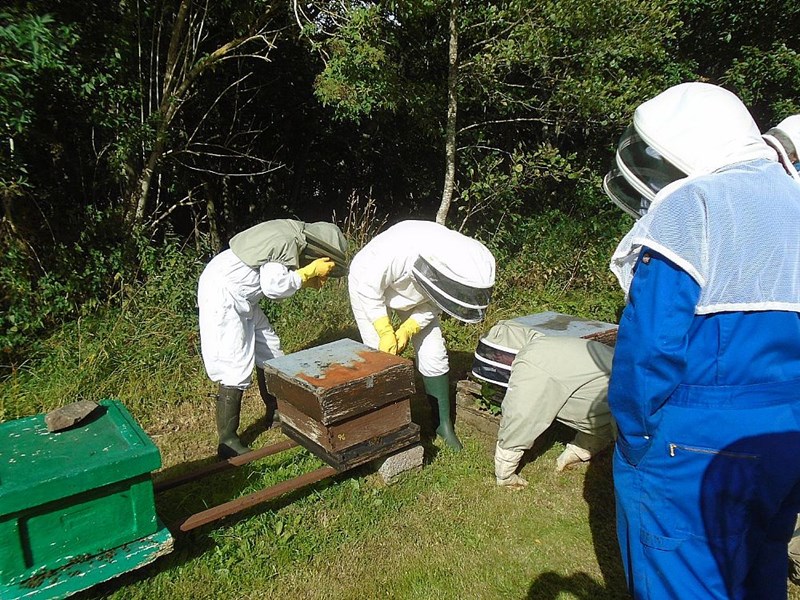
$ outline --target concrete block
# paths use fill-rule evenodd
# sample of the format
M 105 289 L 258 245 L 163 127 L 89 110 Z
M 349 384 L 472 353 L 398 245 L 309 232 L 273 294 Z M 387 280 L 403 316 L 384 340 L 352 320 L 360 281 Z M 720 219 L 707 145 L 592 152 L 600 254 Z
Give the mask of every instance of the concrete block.
M 417 444 L 406 449 L 391 455 L 389 457 L 376 460 L 375 463 L 378 472 L 385 484 L 389 485 L 397 480 L 402 474 L 415 469 L 419 469 L 423 466 L 424 452 L 422 445 Z

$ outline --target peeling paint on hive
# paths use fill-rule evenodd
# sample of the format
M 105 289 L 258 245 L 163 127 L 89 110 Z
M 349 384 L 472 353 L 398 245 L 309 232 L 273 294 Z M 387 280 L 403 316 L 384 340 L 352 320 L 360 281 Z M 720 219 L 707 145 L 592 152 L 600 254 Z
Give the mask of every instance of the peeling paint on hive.
M 299 379 L 315 387 L 322 388 L 332 388 L 343 383 L 359 379 L 367 378 L 388 368 L 403 364 L 408 361 L 399 357 L 375 350 L 349 339 L 345 339 L 273 359 L 268 362 L 269 367 L 278 371 L 289 377 Z M 375 383 L 368 379 L 367 386 L 372 387 Z
M 369 350 L 358 352 L 361 361 L 346 363 L 335 363 L 322 366 L 316 371 L 317 375 L 303 372 L 295 375 L 299 378 L 316 387 L 331 387 L 357 379 L 367 378 L 367 387 L 373 387 L 374 381 L 372 377 L 374 373 L 398 364 L 392 355 L 381 352 Z

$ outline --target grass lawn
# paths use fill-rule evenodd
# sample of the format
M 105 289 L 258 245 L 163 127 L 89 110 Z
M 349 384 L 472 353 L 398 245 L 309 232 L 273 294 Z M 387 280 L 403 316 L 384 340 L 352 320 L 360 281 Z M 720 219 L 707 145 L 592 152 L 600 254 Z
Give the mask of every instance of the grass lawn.
M 456 454 L 430 438 L 430 415 L 421 396 L 413 403 L 414 418 L 426 431 L 426 465 L 389 486 L 367 468 L 360 468 L 254 508 L 244 515 L 176 536 L 174 551 L 150 565 L 76 595 L 75 599 L 301 599 L 573 599 L 598 600 L 627 598 L 615 536 L 610 454 L 601 455 L 588 465 L 560 474 L 555 472 L 555 459 L 563 448 L 564 432 L 555 429 L 545 435 L 521 472 L 531 484 L 518 492 L 496 487 L 493 475 L 494 439 L 459 421 L 456 427 L 466 448 Z M 170 477 L 212 461 L 216 446 L 212 392 L 197 352 L 197 333 L 185 316 L 161 307 L 68 324 L 43 343 L 40 355 L 0 382 L 0 421 L 45 411 L 74 400 L 113 397 L 122 401 L 159 447 L 164 465 L 154 478 Z M 310 471 L 324 464 L 299 447 L 239 469 L 157 495 L 157 513 L 168 525 L 206 508 Z M 324 294 L 304 296 L 300 310 L 285 306 L 276 325 L 289 351 L 355 335 L 341 284 Z M 241 427 L 245 441 L 257 448 L 283 437 L 279 430 L 263 431 L 262 406 L 255 385 L 245 395 Z M 480 330 L 444 323 L 451 349 L 452 384 L 467 371 Z M 547 309 L 611 320 L 613 311 L 597 314 L 564 302 L 552 305 L 515 305 L 497 309 L 488 322 Z M 789 598 L 800 600 L 800 588 L 791 587 Z
M 268 503 L 237 519 L 210 525 L 177 538 L 174 552 L 151 565 L 83 593 L 79 598 L 352 599 L 388 598 L 409 599 L 615 599 L 627 597 L 615 538 L 610 453 L 603 454 L 589 465 L 559 474 L 554 471 L 555 460 L 563 447 L 558 428 L 550 432 L 522 471 L 531 486 L 518 492 L 496 487 L 492 472 L 494 440 L 459 422 L 458 429 L 466 448 L 459 454 L 426 439 L 426 466 L 388 487 L 370 470 L 360 469 Z M 167 524 L 215 503 L 248 493 L 323 465 L 299 447 L 228 474 L 223 474 L 158 496 L 158 513 Z M 211 400 L 181 403 L 146 428 L 162 451 L 165 466 L 156 478 L 171 475 L 209 460 L 215 442 Z M 256 447 L 281 438 L 278 430 L 263 431 L 258 421 L 262 407 L 254 389 L 245 395 L 244 437 Z M 418 400 L 414 416 L 425 424 L 427 413 Z M 789 598 L 800 598 L 800 590 L 793 588 Z

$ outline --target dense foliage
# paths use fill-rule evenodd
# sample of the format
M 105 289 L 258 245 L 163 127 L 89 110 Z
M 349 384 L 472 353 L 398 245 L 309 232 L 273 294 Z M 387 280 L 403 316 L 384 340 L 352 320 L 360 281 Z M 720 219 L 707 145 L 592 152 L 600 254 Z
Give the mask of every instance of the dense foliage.
M 458 31 L 456 176 L 448 224 L 477 233 L 517 272 L 497 293 L 512 299 L 534 277 L 545 294 L 549 270 L 572 273 L 564 292 L 581 292 L 603 277 L 606 252 L 627 223 L 603 200 L 598 181 L 612 160 L 612 148 L 636 104 L 673 83 L 700 78 L 727 86 L 742 96 L 763 128 L 800 109 L 799 5 L 789 0 L 752 2 L 711 0 L 505 0 L 489 3 L 466 0 L 378 0 L 371 2 L 174 1 L 12 0 L 0 14 L 0 345 L 6 367 L 20 364 L 48 329 L 124 302 L 138 285 L 170 268 L 172 252 L 198 266 L 236 231 L 263 219 L 291 216 L 307 220 L 347 217 L 354 198 L 375 203 L 380 219 L 432 218 L 439 204 L 445 172 L 445 129 L 448 93 L 448 15 L 454 15 Z M 194 284 L 189 277 L 177 283 L 190 298 Z

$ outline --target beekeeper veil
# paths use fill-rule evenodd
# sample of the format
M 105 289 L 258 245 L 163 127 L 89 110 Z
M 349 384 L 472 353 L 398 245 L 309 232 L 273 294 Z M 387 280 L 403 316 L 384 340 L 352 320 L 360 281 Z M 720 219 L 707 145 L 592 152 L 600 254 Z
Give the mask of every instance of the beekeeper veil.
M 616 156 L 617 167 L 606 175 L 603 182 L 604 190 L 613 202 L 633 217 L 638 219 L 648 211 L 657 193 L 672 182 L 687 177 L 686 173 L 680 170 L 663 157 L 656 149 L 643 140 L 636 130 L 635 125 L 630 125 L 620 139 Z
M 780 161 L 790 176 L 797 181 L 800 181 L 800 115 L 794 115 L 785 119 L 765 133 L 763 138 L 769 145 L 775 149 L 778 154 Z
M 331 277 L 341 277 L 347 274 L 347 242 L 339 227 L 333 223 L 325 222 L 316 222 L 305 225 L 303 232 L 306 244 L 301 254 L 301 267 L 319 258 L 328 257 L 337 265 L 331 272 Z
M 659 180 L 660 189 L 652 195 L 649 207 L 617 247 L 610 265 L 625 292 L 629 290 L 635 266 L 642 247 L 648 247 L 664 256 L 692 277 L 702 289 L 695 313 L 707 314 L 724 310 L 794 310 L 800 291 L 796 252 L 790 247 L 796 237 L 796 209 L 800 196 L 796 185 L 782 174 L 775 151 L 766 144 L 746 107 L 734 94 L 716 86 L 703 83 L 686 83 L 669 89 L 635 109 L 633 128 L 637 137 L 651 149 L 649 167 L 655 160 L 667 162 L 672 170 L 686 175 L 671 180 L 667 175 Z M 621 173 L 626 182 L 643 194 L 653 173 L 631 167 Z M 627 159 L 623 148 L 624 166 L 644 164 Z
M 491 297 L 492 290 L 495 280 L 495 261 L 493 255 L 481 242 L 449 229 L 444 237 L 430 240 L 430 247 L 422 252 L 415 261 L 412 270 L 414 280 L 437 306 L 450 315 L 464 322 L 475 323 L 484 319 Z
M 620 140 L 616 156 L 616 168 L 606 175 L 603 188 L 613 201 L 636 219 L 646 214 L 662 190 L 679 180 L 691 176 L 711 173 L 724 166 L 758 158 L 775 158 L 775 153 L 764 144 L 759 131 L 747 109 L 735 95 L 717 86 L 696 82 L 675 86 L 636 108 L 633 121 Z

